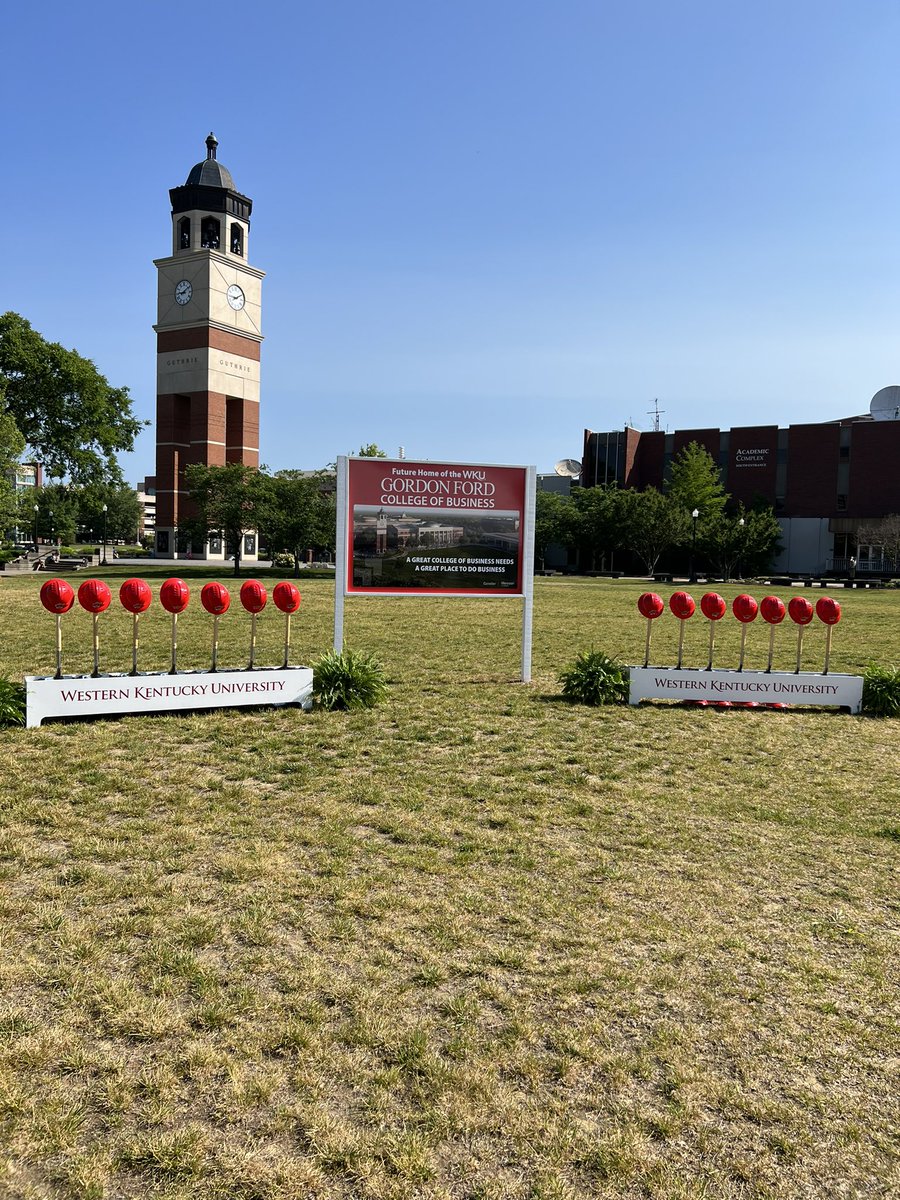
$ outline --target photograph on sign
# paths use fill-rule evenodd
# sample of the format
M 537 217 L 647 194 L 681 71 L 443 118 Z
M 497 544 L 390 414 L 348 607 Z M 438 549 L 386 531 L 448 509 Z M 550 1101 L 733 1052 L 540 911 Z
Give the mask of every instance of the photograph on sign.
M 526 478 L 525 468 L 374 459 L 349 461 L 348 592 L 522 595 L 523 543 Z

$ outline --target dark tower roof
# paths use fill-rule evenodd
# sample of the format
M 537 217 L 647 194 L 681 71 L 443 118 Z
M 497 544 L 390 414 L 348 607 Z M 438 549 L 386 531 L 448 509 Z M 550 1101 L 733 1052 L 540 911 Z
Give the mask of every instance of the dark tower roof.
M 217 161 L 216 152 L 218 143 L 212 131 L 206 139 L 207 151 L 206 159 L 196 164 L 191 170 L 187 178 L 185 186 L 198 185 L 223 188 L 232 191 L 236 190 L 231 173 L 225 166 Z
M 252 207 L 252 200 L 236 190 L 231 172 L 216 159 L 217 140 L 211 132 L 206 139 L 207 158 L 193 166 L 184 185 L 169 190 L 174 214 L 200 209 L 212 212 L 230 212 L 248 222 Z

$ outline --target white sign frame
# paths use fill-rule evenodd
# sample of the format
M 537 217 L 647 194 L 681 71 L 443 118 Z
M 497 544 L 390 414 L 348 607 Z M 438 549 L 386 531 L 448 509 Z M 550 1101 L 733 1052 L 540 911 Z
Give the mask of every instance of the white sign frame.
M 336 653 L 342 652 L 343 640 L 345 598 L 350 595 L 364 599 L 399 596 L 473 599 L 523 599 L 521 672 L 523 682 L 530 682 L 532 669 L 535 515 L 536 497 L 536 467 L 504 464 L 449 463 L 443 465 L 465 468 L 478 467 L 524 470 L 524 510 L 521 517 L 521 591 L 506 593 L 455 593 L 451 591 L 434 592 L 406 590 L 396 592 L 374 591 L 370 593 L 346 590 L 350 555 L 348 540 L 350 519 L 349 504 L 349 460 L 359 456 L 338 456 L 336 466 L 336 526 L 334 628 L 333 646 Z M 423 463 L 431 460 L 414 460 Z
M 49 718 L 136 716 L 154 713 L 240 707 L 300 705 L 304 710 L 312 707 L 313 670 L 307 667 L 244 669 L 193 672 L 85 675 L 56 677 L 26 676 L 26 727 L 36 727 Z
M 859 714 L 862 706 L 863 678 L 855 675 L 723 670 L 648 666 L 630 668 L 629 704 L 637 706 L 642 700 L 659 699 L 690 701 L 772 704 L 807 705 L 848 708 L 852 714 Z

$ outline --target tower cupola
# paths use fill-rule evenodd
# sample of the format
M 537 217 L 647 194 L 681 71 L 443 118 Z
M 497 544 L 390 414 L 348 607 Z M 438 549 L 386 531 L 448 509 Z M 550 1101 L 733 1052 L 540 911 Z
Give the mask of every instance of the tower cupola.
M 252 200 L 236 190 L 231 172 L 217 158 L 218 141 L 211 131 L 206 140 L 207 156 L 192 167 L 184 185 L 170 189 L 173 226 L 173 254 L 182 254 L 205 250 L 217 251 L 226 255 L 246 259 Z

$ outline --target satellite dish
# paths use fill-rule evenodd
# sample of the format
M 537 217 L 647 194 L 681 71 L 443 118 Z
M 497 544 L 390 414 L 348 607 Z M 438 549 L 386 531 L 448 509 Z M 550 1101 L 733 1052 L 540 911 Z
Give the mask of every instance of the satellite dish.
M 557 475 L 574 479 L 580 476 L 582 469 L 582 465 L 580 461 L 570 458 L 559 460 L 555 465 L 554 470 Z
M 900 420 L 900 386 L 892 385 L 879 390 L 872 399 L 870 406 L 870 414 L 875 421 Z

